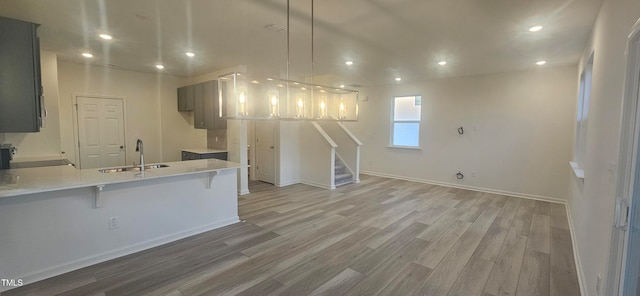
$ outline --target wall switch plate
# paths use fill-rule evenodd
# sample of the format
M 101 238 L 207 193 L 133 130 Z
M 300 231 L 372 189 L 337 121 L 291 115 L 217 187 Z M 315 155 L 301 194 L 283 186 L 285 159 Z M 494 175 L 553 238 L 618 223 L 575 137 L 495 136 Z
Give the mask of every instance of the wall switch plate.
M 113 217 L 109 218 L 109 230 L 119 229 L 119 222 L 118 217 Z
M 472 177 L 476 177 L 476 172 L 474 171 L 472 171 L 471 174 Z

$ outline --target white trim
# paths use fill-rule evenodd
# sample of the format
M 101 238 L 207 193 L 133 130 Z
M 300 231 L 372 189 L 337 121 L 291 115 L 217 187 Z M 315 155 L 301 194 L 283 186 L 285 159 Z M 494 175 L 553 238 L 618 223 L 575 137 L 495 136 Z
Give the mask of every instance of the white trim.
M 161 237 L 96 255 L 87 257 L 60 265 L 45 269 L 27 275 L 16 277 L 24 280 L 23 283 L 32 283 L 46 279 L 72 271 L 89 266 L 117 258 L 155 247 L 198 234 L 240 222 L 239 217 L 235 217 L 214 223 L 167 235 Z M 0 292 L 7 291 L 15 287 L 6 287 L 0 286 Z
M 584 269 L 583 271 L 581 260 L 578 251 L 579 249 L 577 245 L 577 238 L 575 234 L 575 228 L 573 224 L 573 221 L 569 205 L 567 202 L 565 205 L 566 212 L 572 243 L 573 252 L 575 264 L 578 280 L 580 291 L 580 295 L 588 295 L 586 291 Z
M 274 184 L 278 187 L 284 187 L 301 183 L 300 180 L 289 180 L 291 181 L 282 182 L 278 184 Z
M 569 162 L 569 163 L 576 178 L 580 179 L 584 181 L 584 170 L 579 168 L 579 164 L 576 162 Z
M 389 174 L 367 171 L 361 171 L 362 174 L 375 176 L 396 179 L 441 186 L 453 188 L 463 189 L 486 193 L 502 195 L 515 197 L 535 200 L 544 201 L 555 203 L 565 204 L 568 202 L 563 199 L 530 194 L 520 193 L 493 189 L 480 187 L 463 185 L 444 182 L 422 179 L 401 176 Z
M 335 185 L 327 186 L 328 185 L 318 183 L 313 181 L 305 180 L 301 180 L 300 183 L 303 184 L 316 187 L 327 189 L 331 190 L 336 189 Z
M 246 195 L 250 194 L 250 191 L 247 189 L 241 189 L 243 190 L 238 190 L 238 194 L 241 195 Z
M 421 150 L 424 149 L 420 146 L 402 146 L 390 145 L 386 147 L 389 148 L 406 149 L 417 150 Z

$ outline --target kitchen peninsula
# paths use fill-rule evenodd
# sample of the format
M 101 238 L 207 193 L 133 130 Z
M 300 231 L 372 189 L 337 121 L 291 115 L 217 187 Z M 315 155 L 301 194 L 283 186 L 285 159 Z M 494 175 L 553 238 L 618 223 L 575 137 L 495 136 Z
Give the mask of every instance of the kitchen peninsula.
M 237 171 L 242 165 L 215 159 L 182 162 L 168 162 L 166 167 L 136 171 L 104 173 L 96 169 L 77 169 L 67 166 L 0 170 L 0 273 L 5 277 L 20 279 L 26 284 L 73 270 L 156 246 L 196 234 L 238 222 L 237 191 Z

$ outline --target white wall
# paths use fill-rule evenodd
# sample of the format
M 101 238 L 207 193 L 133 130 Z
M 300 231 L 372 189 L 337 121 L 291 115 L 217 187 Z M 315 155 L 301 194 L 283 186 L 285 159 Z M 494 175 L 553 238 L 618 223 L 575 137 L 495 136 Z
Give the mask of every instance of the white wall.
M 61 155 L 60 126 L 60 119 L 58 107 L 59 103 L 57 60 L 56 55 L 50 52 L 41 51 L 41 77 L 44 90 L 45 104 L 48 115 L 45 121 L 46 127 L 41 128 L 40 133 L 10 133 L 4 134 L 4 142 L 0 136 L 0 143 L 10 143 L 17 147 L 18 151 L 14 159 L 38 157 L 43 156 L 56 157 Z
M 58 67 L 60 98 L 60 117 L 62 149 L 71 160 L 76 159 L 76 147 L 73 119 L 75 115 L 73 111 L 74 95 L 92 95 L 124 97 L 126 101 L 125 108 L 126 116 L 125 120 L 126 128 L 127 164 L 138 159 L 135 150 L 135 141 L 139 138 L 145 142 L 145 158 L 147 162 L 176 161 L 180 160 L 180 149 L 189 147 L 202 148 L 206 147 L 206 130 L 200 130 L 194 129 L 191 114 L 184 114 L 177 111 L 177 86 L 184 84 L 183 79 L 168 75 L 128 71 L 109 68 L 63 62 L 59 62 Z
M 280 121 L 278 127 L 279 125 L 278 149 L 279 153 L 278 158 L 279 175 L 277 179 L 276 186 L 285 186 L 298 183 L 300 182 L 301 154 L 301 142 L 300 125 L 304 123 L 293 121 Z
M 467 77 L 364 88 L 359 95 L 370 100 L 360 102 L 360 122 L 344 124 L 365 144 L 362 148 L 361 171 L 441 183 L 452 184 L 547 198 L 566 199 L 568 195 L 567 185 L 573 135 L 576 100 L 577 68 L 573 66 L 552 68 L 542 68 L 529 71 Z M 420 133 L 421 150 L 389 148 L 390 117 L 392 97 L 403 95 L 422 95 L 422 121 Z M 460 168 L 466 176 L 461 183 L 454 176 Z M 466 134 L 459 136 L 456 129 L 464 124 Z
M 596 295 L 596 283 L 598 274 L 602 274 L 605 281 L 607 274 L 611 234 L 615 201 L 615 177 L 609 170 L 610 163 L 617 164 L 620 135 L 621 108 L 626 64 L 625 52 L 627 45 L 627 37 L 633 25 L 640 17 L 640 0 L 606 0 L 597 18 L 591 40 L 585 50 L 581 64 L 581 69 L 591 53 L 594 52 L 593 74 L 586 148 L 584 166 L 585 176 L 583 188 L 573 176 L 570 182 L 571 194 L 569 202 L 583 274 L 588 295 Z M 579 71 L 573 75 L 578 76 Z M 606 286 L 603 282 L 602 287 Z

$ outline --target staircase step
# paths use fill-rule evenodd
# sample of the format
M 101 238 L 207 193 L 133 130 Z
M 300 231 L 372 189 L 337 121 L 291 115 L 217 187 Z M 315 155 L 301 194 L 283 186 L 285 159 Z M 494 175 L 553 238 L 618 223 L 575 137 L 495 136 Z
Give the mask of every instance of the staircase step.
M 336 174 L 335 177 L 335 182 L 334 182 L 336 186 L 345 184 L 350 183 L 353 181 L 353 175 L 349 173 L 344 173 L 342 174 Z
M 342 165 L 336 165 L 335 168 L 335 175 L 337 175 L 344 174 L 346 171 L 346 166 Z

